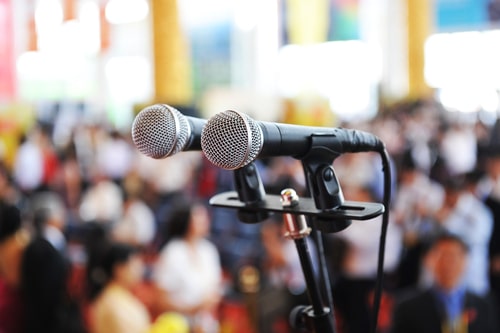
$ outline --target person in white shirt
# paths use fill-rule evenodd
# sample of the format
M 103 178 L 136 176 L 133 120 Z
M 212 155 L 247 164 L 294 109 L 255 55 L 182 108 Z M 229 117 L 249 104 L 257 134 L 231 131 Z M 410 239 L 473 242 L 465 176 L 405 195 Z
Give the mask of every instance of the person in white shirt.
M 40 131 L 36 128 L 32 130 L 32 132 L 28 133 L 25 141 L 20 144 L 16 154 L 13 169 L 13 177 L 15 181 L 19 186 L 22 191 L 29 193 L 37 189 L 42 184 L 43 176 L 43 156 L 41 148 L 38 142 L 40 135 Z
M 100 144 L 96 146 L 97 151 L 96 154 L 96 163 L 101 172 L 114 181 L 119 181 L 124 178 L 133 166 L 133 162 L 134 154 L 132 145 L 124 139 L 118 131 L 112 131 L 110 134 L 106 133 Z
M 93 221 L 98 221 L 105 224 L 112 224 L 119 220 L 123 214 L 123 196 L 121 188 L 115 183 L 101 173 L 97 172 L 94 176 L 92 184 L 85 192 L 80 203 L 79 212 L 81 220 L 86 222 Z
M 144 190 L 144 182 L 136 172 L 130 172 L 123 180 L 124 201 L 123 208 L 123 215 L 112 227 L 112 235 L 114 239 L 123 242 L 144 248 L 146 248 L 152 243 L 156 230 L 156 223 L 153 210 L 148 206 L 141 196 Z
M 162 249 L 159 257 L 154 268 L 153 279 L 156 285 L 163 293 L 159 306 L 162 312 L 175 312 L 183 314 L 189 319 L 192 329 L 196 332 L 204 332 L 209 333 L 218 332 L 218 322 L 214 312 L 222 296 L 221 284 L 222 280 L 222 272 L 218 250 L 207 238 L 210 228 L 210 222 L 207 209 L 202 204 L 192 203 L 184 198 L 177 198 L 173 203 L 170 217 L 166 225 L 166 243 Z
M 460 175 L 472 171 L 476 165 L 477 161 L 477 139 L 472 127 L 471 125 L 458 123 L 451 124 L 451 126 L 443 135 L 440 146 L 440 151 L 446 166 L 446 168 L 451 175 Z

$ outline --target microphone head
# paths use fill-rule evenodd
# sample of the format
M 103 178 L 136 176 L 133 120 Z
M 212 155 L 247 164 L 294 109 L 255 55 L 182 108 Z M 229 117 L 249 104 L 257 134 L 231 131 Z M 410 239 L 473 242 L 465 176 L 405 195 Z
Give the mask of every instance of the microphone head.
M 263 134 L 261 128 L 258 123 L 243 113 L 231 110 L 228 110 L 217 114 L 208 120 L 202 131 L 201 140 L 202 149 L 207 159 L 215 165 L 221 168 L 231 170 L 237 169 L 245 166 L 255 160 L 262 149 L 263 143 Z
M 145 108 L 139 112 L 132 125 L 132 139 L 138 150 L 145 155 L 157 159 L 161 159 L 177 153 L 183 150 L 186 146 L 191 135 L 191 127 L 186 117 L 176 109 L 170 106 L 163 104 L 157 104 Z

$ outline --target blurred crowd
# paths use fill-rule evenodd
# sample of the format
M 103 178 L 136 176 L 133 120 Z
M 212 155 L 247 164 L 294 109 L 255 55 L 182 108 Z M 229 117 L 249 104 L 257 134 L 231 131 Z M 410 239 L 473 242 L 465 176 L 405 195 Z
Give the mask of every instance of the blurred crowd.
M 295 332 L 301 329 L 289 327 L 288 315 L 295 306 L 309 303 L 298 255 L 292 240 L 285 238 L 281 216 L 274 216 L 255 224 L 240 222 L 234 210 L 209 206 L 208 201 L 215 194 L 234 190 L 233 172 L 214 167 L 199 151 L 183 152 L 159 161 L 139 154 L 128 133 L 114 130 L 102 123 L 75 123 L 66 141 L 55 140 L 53 123 L 39 122 L 20 139 L 14 164 L 0 164 L 0 332 L 40 332 L 40 327 L 51 327 L 47 332 Z M 408 322 L 430 322 L 423 318 L 411 318 L 412 307 L 433 308 L 423 301 L 417 305 L 411 302 L 429 290 L 436 299 L 448 304 L 431 313 L 442 332 L 463 332 L 451 326 L 469 325 L 470 332 L 496 332 L 500 292 L 500 123 L 483 123 L 478 114 L 462 117 L 444 110 L 431 99 L 396 104 L 368 122 L 342 125 L 374 133 L 383 140 L 392 159 L 392 197 L 384 267 L 384 289 L 378 322 L 380 332 L 426 332 L 435 332 Z M 354 221 L 342 231 L 317 235 L 308 240 L 319 280 L 319 253 L 325 254 L 337 328 L 340 333 L 368 332 L 371 320 L 381 222 L 380 216 L 368 221 Z M 345 200 L 381 203 L 384 190 L 381 160 L 375 153 L 343 154 L 333 163 Z M 288 156 L 256 161 L 267 194 L 279 194 L 282 189 L 291 187 L 304 197 L 308 191 L 301 162 Z M 472 295 L 472 310 L 463 306 Z M 482 325 L 479 331 L 470 328 L 476 322 Z M 461 316 L 467 309 L 469 317 Z

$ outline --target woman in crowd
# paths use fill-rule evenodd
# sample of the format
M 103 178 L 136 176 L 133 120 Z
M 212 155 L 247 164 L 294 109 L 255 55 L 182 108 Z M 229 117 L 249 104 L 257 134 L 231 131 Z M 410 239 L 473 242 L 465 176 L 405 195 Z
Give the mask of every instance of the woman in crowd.
M 161 312 L 176 312 L 184 315 L 189 321 L 193 332 L 218 332 L 218 325 L 215 310 L 221 298 L 221 269 L 218 251 L 214 245 L 206 238 L 209 232 L 209 217 L 206 207 L 198 203 L 193 203 L 186 198 L 177 198 L 173 204 L 171 214 L 166 225 L 166 243 L 162 249 L 155 268 L 153 278 L 156 285 L 163 293 L 162 300 L 159 305 Z
M 94 287 L 95 297 L 91 303 L 90 318 L 91 333 L 145 333 L 149 331 L 151 323 L 149 314 L 147 309 L 144 305 L 130 290 L 141 281 L 143 274 L 143 267 L 141 259 L 135 249 L 129 245 L 117 243 L 113 243 L 105 248 L 101 261 L 95 266 L 90 268 L 90 272 L 91 282 Z

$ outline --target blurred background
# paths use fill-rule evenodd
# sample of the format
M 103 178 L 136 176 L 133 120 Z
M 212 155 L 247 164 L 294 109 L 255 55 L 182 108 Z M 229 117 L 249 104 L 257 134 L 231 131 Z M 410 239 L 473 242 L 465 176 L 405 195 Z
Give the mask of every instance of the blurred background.
M 498 4 L 494 1 L 425 1 L 416 5 L 406 1 L 316 1 L 307 4 L 300 1 L 219 1 L 209 4 L 196 0 L 155 2 L 146 0 L 108 1 L 62 0 L 6 1 L 2 2 L 1 92 L 2 112 L 18 114 L 15 123 L 25 123 L 35 115 L 40 118 L 71 118 L 100 119 L 121 130 L 127 130 L 135 112 L 144 105 L 156 102 L 196 106 L 205 117 L 230 107 L 256 114 L 259 118 L 278 118 L 287 110 L 298 116 L 305 109 L 315 109 L 338 122 L 355 118 L 372 118 L 381 106 L 410 98 L 434 98 L 448 110 L 469 113 L 481 112 L 491 122 L 497 109 L 498 71 Z
M 427 183 L 437 186 L 437 201 L 428 200 L 426 219 L 440 209 L 449 175 L 463 180 L 463 186 L 487 207 L 486 199 L 500 200 L 500 172 L 491 166 L 498 154 L 500 95 L 500 0 L 211 0 L 0 0 L 0 155 L 1 167 L 0 197 L 21 207 L 24 223 L 35 231 L 41 206 L 52 212 L 41 220 L 58 230 L 51 239 L 73 263 L 75 289 L 85 293 L 85 270 L 89 255 L 86 243 L 90 224 L 104 225 L 113 239 L 139 246 L 147 268 L 137 294 L 151 311 L 153 271 L 166 236 L 164 228 L 178 194 L 205 202 L 215 194 L 233 189 L 232 173 L 210 165 L 201 152 L 182 153 L 163 160 L 153 160 L 138 153 L 130 138 L 132 119 L 143 108 L 160 102 L 174 106 L 187 115 L 206 118 L 228 109 L 244 112 L 257 120 L 332 127 L 343 126 L 371 131 L 381 137 L 394 161 L 394 203 L 407 179 L 402 176 L 409 169 L 419 171 Z M 293 303 L 304 302 L 304 286 L 291 283 L 280 271 L 298 266 L 281 249 L 279 219 L 260 224 L 243 224 L 232 211 L 209 207 L 210 227 L 207 237 L 215 245 L 220 256 L 224 291 L 218 317 L 222 332 L 288 332 L 287 314 Z M 406 253 L 430 230 L 416 232 L 409 210 L 421 213 L 406 196 L 395 204 L 394 258 L 389 257 L 387 271 L 392 291 L 418 283 L 419 271 L 408 269 Z M 368 153 L 353 157 L 341 157 L 335 166 L 347 199 L 382 200 L 378 160 Z M 302 194 L 306 188 L 300 163 L 286 157 L 257 162 L 268 193 L 277 193 L 289 184 Z M 345 268 L 344 263 L 350 242 L 367 244 L 364 238 L 327 235 L 326 248 L 334 287 Z M 486 269 L 491 278 L 487 293 L 499 291 L 500 260 L 493 241 L 495 233 L 493 208 L 489 208 L 493 227 L 481 244 L 489 249 Z M 278 298 L 274 283 L 289 291 Z M 390 326 L 389 319 L 381 321 L 381 330 Z M 390 318 L 390 301 L 383 310 Z M 370 197 L 359 190 L 370 188 Z

